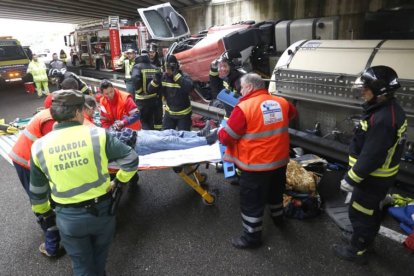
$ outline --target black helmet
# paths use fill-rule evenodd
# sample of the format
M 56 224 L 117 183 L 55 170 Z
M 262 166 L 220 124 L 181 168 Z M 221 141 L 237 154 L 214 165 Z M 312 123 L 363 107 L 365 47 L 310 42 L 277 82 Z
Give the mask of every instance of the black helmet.
M 151 51 L 156 52 L 158 51 L 158 45 L 154 43 L 150 43 L 152 44 L 149 44 L 148 51 L 151 52 Z
M 173 55 L 168 55 L 165 62 L 165 67 L 168 68 L 172 69 L 174 72 L 174 70 L 179 68 L 179 64 L 177 58 Z
M 234 66 L 235 65 L 235 61 L 236 59 L 241 57 L 241 53 L 235 50 L 230 49 L 226 51 L 220 56 L 218 61 L 221 62 L 227 62 L 230 66 Z
M 49 72 L 49 77 L 62 77 L 66 72 L 67 71 L 66 68 L 56 69 L 56 68 L 54 69 L 50 69 Z
M 400 82 L 399 84 L 397 73 L 391 68 L 387 66 L 374 66 L 366 69 L 356 80 L 354 84 L 354 88 L 364 88 L 362 87 L 368 88 L 372 91 L 375 96 L 384 95 L 392 95 L 397 89 L 401 87 Z

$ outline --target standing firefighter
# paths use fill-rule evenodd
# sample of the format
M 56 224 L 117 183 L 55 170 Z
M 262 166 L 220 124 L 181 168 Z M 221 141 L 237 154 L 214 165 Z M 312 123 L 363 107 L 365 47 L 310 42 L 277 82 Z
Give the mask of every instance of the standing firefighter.
M 126 91 L 132 95 L 133 97 L 134 93 L 134 89 L 133 84 L 131 79 L 131 75 L 132 69 L 135 64 L 136 52 L 134 49 L 128 49 L 127 51 L 123 53 L 122 57 L 118 60 L 118 65 L 122 66 L 124 68 L 125 72 L 125 77 Z
M 363 116 L 358 126 L 356 127 L 349 151 L 349 162 L 350 168 L 341 183 L 341 189 L 349 192 L 353 190 L 349 210 L 349 216 L 354 230 L 349 244 L 344 246 L 334 245 L 334 252 L 339 257 L 360 264 L 364 264 L 368 261 L 366 253 L 367 248 L 373 243 L 380 227 L 382 212 L 379 204 L 385 197 L 388 190 L 395 180 L 399 169 L 400 159 L 404 148 L 407 123 L 405 113 L 394 97 L 394 93 L 400 86 L 396 72 L 392 68 L 385 66 L 375 66 L 365 70 L 355 82 L 356 88 L 361 89 L 361 95 L 364 100 L 363 109 Z
M 141 115 L 141 119 L 142 129 L 146 130 L 150 130 L 154 129 L 154 123 L 155 115 L 157 111 L 157 103 L 158 93 L 148 93 L 148 85 L 152 80 L 156 74 L 160 72 L 160 69 L 150 63 L 149 55 L 143 54 L 136 58 L 131 77 L 134 86 L 135 94 L 135 101 L 139 110 Z
M 265 88 L 265 84 L 259 75 L 252 73 L 244 75 L 241 79 L 241 91 L 242 97 L 234 109 L 224 128 L 218 133 L 220 142 L 227 146 L 223 159 L 230 162 L 234 162 L 240 170 L 240 203 L 243 231 L 241 236 L 232 239 L 233 246 L 240 249 L 253 248 L 260 246 L 261 242 L 264 208 L 268 203 L 273 221 L 276 226 L 283 226 L 283 195 L 286 179 L 286 167 L 289 161 L 289 137 L 288 128 L 289 120 L 296 115 L 296 109 L 283 98 L 271 95 Z
M 154 113 L 154 129 L 157 130 L 161 130 L 162 128 L 163 112 L 163 108 L 162 95 L 157 95 L 156 102 L 156 110 Z M 152 65 L 156 66 L 157 68 L 161 70 L 162 63 L 161 62 L 161 58 L 159 57 L 158 46 L 157 44 L 153 43 L 151 43 L 148 48 L 148 52 L 150 60 Z
M 52 102 L 51 113 L 54 120 L 58 122 L 54 130 L 34 143 L 32 147 L 32 154 L 30 166 L 30 194 L 33 211 L 47 219 L 53 215 L 49 199 L 49 193 L 56 206 L 56 222 L 61 235 L 62 243 L 71 259 L 74 275 L 105 275 L 105 265 L 109 247 L 115 233 L 115 216 L 110 212 L 112 203 L 111 186 L 108 170 L 108 160 L 115 160 L 121 168 L 116 175 L 115 182 L 125 183 L 135 174 L 138 163 L 138 157 L 133 149 L 123 144 L 100 128 L 82 125 L 83 119 L 84 95 L 74 90 L 63 90 L 54 93 Z
M 148 88 L 149 93 L 159 93 L 166 99 L 166 107 L 163 122 L 163 129 L 167 129 L 190 130 L 192 121 L 191 120 L 192 109 L 190 99 L 190 94 L 193 88 L 192 81 L 180 71 L 178 61 L 174 55 L 168 55 L 165 64 L 166 72 L 162 75 L 159 73 L 155 75 Z

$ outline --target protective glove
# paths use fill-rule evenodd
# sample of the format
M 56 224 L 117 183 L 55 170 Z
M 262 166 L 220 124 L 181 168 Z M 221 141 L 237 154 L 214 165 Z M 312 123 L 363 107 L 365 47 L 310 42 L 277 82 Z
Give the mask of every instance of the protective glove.
M 211 72 L 212 71 L 218 71 L 218 66 L 219 62 L 218 59 L 216 59 L 212 61 L 210 65 Z
M 43 230 L 46 231 L 50 228 L 56 226 L 56 216 L 54 211 L 48 211 L 47 213 L 43 214 L 36 214 L 37 216 L 37 220 Z
M 353 192 L 354 187 L 350 184 L 344 179 L 342 179 L 340 183 L 340 188 L 342 191 L 349 192 Z
M 153 80 L 156 84 L 157 84 L 161 83 L 162 77 L 163 76 L 162 72 L 158 71 L 159 72 L 155 73 Z
M 115 121 L 113 125 L 114 129 L 119 131 L 120 130 L 124 127 L 124 122 L 122 120 L 118 120 L 116 121 Z

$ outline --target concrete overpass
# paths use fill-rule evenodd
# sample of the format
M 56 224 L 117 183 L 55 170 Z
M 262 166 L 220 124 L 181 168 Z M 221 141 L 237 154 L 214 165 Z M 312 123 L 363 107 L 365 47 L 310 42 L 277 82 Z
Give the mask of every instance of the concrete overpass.
M 44 21 L 51 22 L 69 23 L 76 24 L 89 21 L 92 19 L 100 19 L 109 15 L 120 16 L 120 18 L 133 19 L 138 17 L 137 8 L 142 8 L 164 3 L 169 2 L 176 9 L 181 9 L 189 7 L 198 6 L 210 2 L 210 0 L 172 0 L 168 1 L 156 0 L 142 0 L 138 1 L 132 0 L 120 0 L 116 1 L 106 0 L 55 0 L 51 1 L 47 0 L 29 0 L 25 1 L 15 0 L 2 0 L 0 3 L 0 18 L 26 20 Z

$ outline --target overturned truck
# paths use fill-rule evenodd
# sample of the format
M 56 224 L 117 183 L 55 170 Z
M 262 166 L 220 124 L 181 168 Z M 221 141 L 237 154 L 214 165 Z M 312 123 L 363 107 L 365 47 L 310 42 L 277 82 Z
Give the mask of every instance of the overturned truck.
M 272 81 L 269 87 L 270 92 L 284 97 L 292 101 L 296 106 L 299 112 L 299 117 L 291 127 L 290 131 L 292 144 L 330 159 L 347 163 L 348 146 L 352 135 L 354 126 L 359 122 L 359 116 L 362 110 L 361 105 L 360 92 L 352 89 L 352 85 L 359 74 L 368 67 L 378 65 L 386 65 L 392 67 L 397 72 L 402 86 L 396 93 L 396 97 L 406 112 L 408 120 L 407 141 L 405 152 L 400 167 L 398 178 L 410 191 L 414 191 L 414 69 L 409 61 L 414 60 L 414 40 L 303 40 L 295 43 L 286 49 L 278 61 L 272 76 Z

